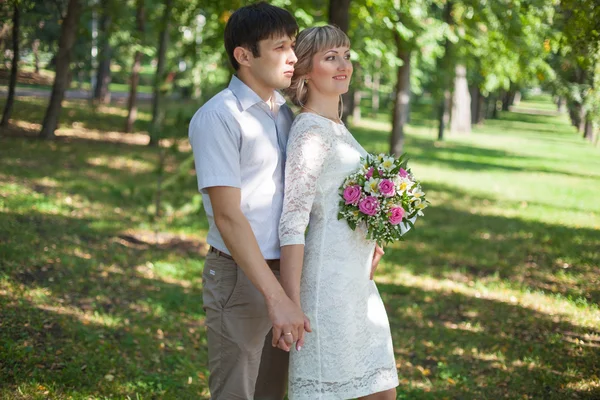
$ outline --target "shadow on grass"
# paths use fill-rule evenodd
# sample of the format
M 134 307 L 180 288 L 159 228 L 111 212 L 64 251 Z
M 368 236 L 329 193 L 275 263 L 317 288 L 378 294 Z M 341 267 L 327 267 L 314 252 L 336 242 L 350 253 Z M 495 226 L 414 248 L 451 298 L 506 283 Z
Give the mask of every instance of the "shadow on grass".
M 386 252 L 390 259 L 417 275 L 425 274 L 438 278 L 447 278 L 464 282 L 480 279 L 501 279 L 535 290 L 560 294 L 568 298 L 582 298 L 591 303 L 600 304 L 600 231 L 586 228 L 575 228 L 500 216 L 475 214 L 439 204 L 433 204 L 406 242 L 391 248 Z M 491 203 L 488 199 L 471 195 L 448 186 L 427 182 L 427 191 L 450 197 L 466 203 L 484 205 Z
M 414 159 L 423 164 L 432 165 L 437 165 L 463 171 L 491 172 L 495 171 L 540 173 L 557 174 L 588 179 L 600 180 L 600 176 L 573 171 L 542 167 L 535 165 L 517 166 L 508 164 L 522 163 L 527 164 L 539 164 L 539 162 L 549 161 L 549 159 L 521 155 L 507 151 L 473 146 L 452 141 L 438 142 L 431 140 L 412 136 L 406 138 L 405 149 L 410 158 Z M 358 141 L 363 144 L 368 151 L 372 151 L 376 148 L 387 148 L 388 133 L 361 127 L 353 127 L 352 132 Z
M 119 209 L 123 218 L 144 216 L 150 221 L 153 214 L 150 209 L 155 205 L 158 177 L 158 150 L 150 147 L 80 139 L 69 139 L 53 141 L 45 141 L 29 138 L 2 137 L 4 150 L 2 152 L 2 173 L 8 176 L 16 183 L 24 186 L 42 195 L 51 198 L 59 194 L 63 197 L 67 195 L 79 196 L 80 200 L 105 207 L 111 210 Z M 182 174 L 173 187 L 162 188 L 161 201 L 164 208 L 176 210 L 191 203 L 194 196 L 198 196 L 196 178 L 191 174 Z M 181 163 L 189 157 L 189 153 L 169 152 L 166 158 L 165 176 L 170 177 L 176 174 Z M 197 211 L 187 215 L 184 223 L 205 231 L 208 227 L 200 205 L 196 205 Z M 18 203 L 22 207 L 25 203 L 35 201 L 27 194 L 7 199 L 7 206 Z
M 585 337 L 591 330 L 574 325 L 555 316 L 544 314 L 519 305 L 472 297 L 457 293 L 430 291 L 400 285 L 378 284 L 390 318 L 401 384 L 398 391 L 401 399 L 478 399 L 511 398 L 556 399 L 576 398 L 583 399 L 596 399 L 600 391 L 579 390 L 570 387 L 586 380 L 591 384 L 598 369 L 597 359 L 600 341 L 578 345 L 576 339 Z M 422 388 L 429 386 L 433 388 L 424 392 Z
M 120 396 L 140 394 L 152 398 L 201 398 L 206 388 L 206 356 L 200 281 L 203 259 L 197 252 L 147 245 L 137 248 L 120 239 L 118 230 L 94 228 L 94 220 L 43 214 L 33 211 L 26 214 L 1 213 L 2 238 L 0 276 L 4 282 L 0 297 L 0 360 L 0 380 L 14 390 L 27 384 L 43 385 L 57 395 L 63 394 Z M 173 264 L 181 270 L 170 273 L 174 278 L 158 278 L 159 270 Z
M 77 126 L 88 129 L 109 132 L 122 132 L 124 128 L 127 114 L 125 105 L 121 103 L 104 106 L 95 106 L 86 100 L 65 100 L 61 111 L 59 127 L 73 127 Z M 165 105 L 165 128 L 163 132 L 163 137 L 177 137 L 182 138 L 187 137 L 187 128 L 194 113 L 199 106 L 197 101 L 187 100 L 185 101 L 174 101 Z M 28 97 L 16 99 L 11 119 L 41 124 L 43 121 L 48 103 L 48 99 Z M 151 125 L 150 119 L 142 118 L 139 114 L 134 126 L 134 132 L 149 132 Z M 139 104 L 138 112 L 151 114 L 150 104 L 144 102 Z M 0 97 L 0 110 L 4 107 L 5 99 Z

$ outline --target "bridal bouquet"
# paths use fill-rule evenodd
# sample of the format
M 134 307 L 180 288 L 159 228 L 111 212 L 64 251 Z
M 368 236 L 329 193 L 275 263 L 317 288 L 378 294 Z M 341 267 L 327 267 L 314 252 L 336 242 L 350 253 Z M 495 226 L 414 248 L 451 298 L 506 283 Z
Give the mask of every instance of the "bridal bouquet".
M 351 229 L 355 230 L 360 223 L 364 223 L 367 230 L 367 239 L 376 241 L 381 245 L 397 240 L 402 240 L 402 235 L 412 226 L 416 216 L 423 216 L 423 210 L 429 203 L 426 199 L 419 182 L 415 179 L 407 165 L 407 158 L 404 153 L 399 159 L 384 154 L 374 155 L 370 154 L 361 159 L 361 166 L 359 170 L 346 178 L 340 189 L 340 210 L 338 214 L 338 219 L 346 219 Z

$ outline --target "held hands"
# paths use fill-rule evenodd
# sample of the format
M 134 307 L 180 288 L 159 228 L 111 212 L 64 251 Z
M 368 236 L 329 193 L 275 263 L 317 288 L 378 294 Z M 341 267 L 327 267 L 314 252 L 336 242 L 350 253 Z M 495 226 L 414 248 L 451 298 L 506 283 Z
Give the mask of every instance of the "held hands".
M 373 280 L 375 272 L 382 257 L 385 253 L 383 249 L 383 248 L 376 244 L 376 245 L 373 257 L 370 276 L 370 280 Z
M 289 352 L 293 344 L 296 343 L 296 349 L 299 351 L 304 343 L 304 332 L 312 332 L 309 319 L 305 316 L 300 307 L 291 300 L 286 295 L 282 295 L 280 300 L 275 304 L 269 308 L 269 313 L 273 326 L 273 336 L 272 345 L 285 351 Z

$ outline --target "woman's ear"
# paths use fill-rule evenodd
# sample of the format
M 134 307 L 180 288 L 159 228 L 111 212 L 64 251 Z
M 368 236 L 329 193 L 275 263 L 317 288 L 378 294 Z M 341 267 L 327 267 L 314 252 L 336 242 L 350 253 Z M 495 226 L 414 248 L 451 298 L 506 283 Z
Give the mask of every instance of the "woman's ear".
M 250 59 L 251 55 L 249 50 L 243 47 L 239 46 L 234 49 L 233 54 L 233 55 L 236 60 L 240 65 L 249 66 L 250 64 Z

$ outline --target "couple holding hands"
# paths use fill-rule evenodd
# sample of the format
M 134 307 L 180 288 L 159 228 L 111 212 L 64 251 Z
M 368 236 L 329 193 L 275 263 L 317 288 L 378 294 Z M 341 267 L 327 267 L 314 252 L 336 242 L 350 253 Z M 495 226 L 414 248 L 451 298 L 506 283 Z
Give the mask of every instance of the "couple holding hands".
M 211 399 L 216 400 L 283 399 L 287 388 L 289 399 L 395 399 L 398 380 L 390 329 L 385 308 L 372 277 L 383 251 L 359 229 L 352 231 L 346 222 L 338 220 L 339 188 L 346 176 L 358 169 L 361 158 L 367 154 L 341 121 L 340 95 L 347 92 L 352 74 L 349 38 L 335 26 L 312 27 L 298 33 L 298 25 L 290 12 L 263 2 L 240 8 L 229 17 L 225 31 L 225 50 L 236 72 L 227 88 L 205 103 L 190 121 L 189 136 L 194 155 L 198 182 L 209 224 L 207 241 L 210 246 L 203 273 L 203 302 L 206 315 Z M 301 110 L 295 117 L 278 90 L 283 90 Z

